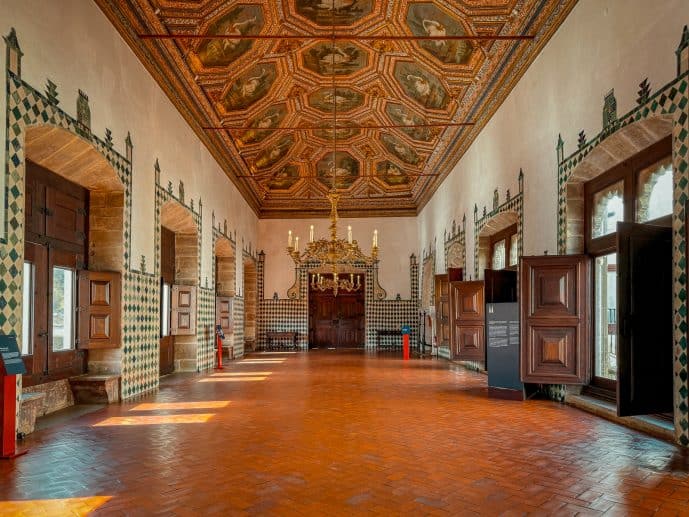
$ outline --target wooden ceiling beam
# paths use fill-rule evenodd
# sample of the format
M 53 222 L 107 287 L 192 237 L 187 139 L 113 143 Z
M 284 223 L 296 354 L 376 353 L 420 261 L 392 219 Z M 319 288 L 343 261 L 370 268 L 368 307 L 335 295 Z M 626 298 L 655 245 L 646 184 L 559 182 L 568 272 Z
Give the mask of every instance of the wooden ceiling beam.
M 245 131 L 254 129 L 260 131 L 274 131 L 289 130 L 298 131 L 317 130 L 340 129 L 383 129 L 406 128 L 443 127 L 455 127 L 474 126 L 475 122 L 459 122 L 453 123 L 450 122 L 446 123 L 407 124 L 394 124 L 362 125 L 352 124 L 329 126 L 327 124 L 321 125 L 295 126 L 267 127 L 263 128 L 253 127 L 206 126 L 202 126 L 204 130 L 221 131 Z
M 143 40 L 205 40 L 220 39 L 243 40 L 270 40 L 274 41 L 297 40 L 346 41 L 452 41 L 458 40 L 463 41 L 527 41 L 535 39 L 535 35 L 447 35 L 443 36 L 403 35 L 355 35 L 343 33 L 339 33 L 328 35 L 272 35 L 268 34 L 244 35 L 200 34 L 173 34 L 151 33 L 138 33 L 137 37 Z

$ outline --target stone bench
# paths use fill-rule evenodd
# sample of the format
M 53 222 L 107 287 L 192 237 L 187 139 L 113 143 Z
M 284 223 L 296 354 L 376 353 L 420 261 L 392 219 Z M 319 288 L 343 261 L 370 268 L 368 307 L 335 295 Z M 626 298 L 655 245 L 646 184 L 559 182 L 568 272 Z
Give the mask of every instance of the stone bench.
M 22 435 L 27 435 L 33 432 L 35 427 L 36 418 L 44 413 L 45 409 L 44 408 L 46 398 L 46 394 L 42 392 L 37 392 L 33 393 L 22 393 L 20 400 L 20 406 L 18 423 L 17 428 L 17 432 Z
M 91 375 L 87 374 L 70 378 L 69 380 L 76 404 L 108 404 L 120 402 L 120 375 Z

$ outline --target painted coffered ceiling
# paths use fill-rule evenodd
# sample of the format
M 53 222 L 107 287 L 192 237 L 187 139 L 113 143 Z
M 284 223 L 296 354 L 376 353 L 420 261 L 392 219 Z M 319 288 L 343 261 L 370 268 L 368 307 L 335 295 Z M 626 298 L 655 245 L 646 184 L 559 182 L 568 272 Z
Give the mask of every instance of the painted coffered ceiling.
M 413 215 L 426 203 L 575 4 L 577 0 L 240 0 L 95 0 L 250 203 L 260 217 L 296 217 L 325 214 L 330 208 L 325 194 L 334 187 L 342 193 L 340 214 L 354 216 Z M 494 39 L 412 39 L 432 36 L 487 36 Z M 495 37 L 534 36 L 530 39 L 495 39 Z

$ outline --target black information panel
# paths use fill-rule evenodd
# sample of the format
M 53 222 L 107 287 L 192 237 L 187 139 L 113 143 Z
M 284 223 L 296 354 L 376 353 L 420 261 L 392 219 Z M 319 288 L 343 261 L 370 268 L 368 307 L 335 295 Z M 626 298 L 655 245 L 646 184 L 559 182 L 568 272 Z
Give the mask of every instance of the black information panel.
M 519 345 L 520 339 L 519 316 L 519 303 L 487 303 L 486 308 L 486 328 L 488 383 L 489 387 L 523 390 L 523 385 L 520 380 L 520 354 Z
M 15 335 L 0 335 L 0 362 L 4 367 L 4 371 L 6 375 L 21 375 L 26 373 L 26 371 L 21 355 Z

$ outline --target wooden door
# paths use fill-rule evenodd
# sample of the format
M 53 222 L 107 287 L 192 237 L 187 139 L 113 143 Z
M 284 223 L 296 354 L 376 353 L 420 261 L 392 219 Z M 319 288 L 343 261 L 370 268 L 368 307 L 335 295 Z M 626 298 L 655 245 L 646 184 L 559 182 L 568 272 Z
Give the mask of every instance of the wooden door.
M 518 280 L 516 271 L 504 269 L 498 270 L 484 269 L 485 299 L 485 303 L 512 303 L 518 301 L 517 294 L 517 290 Z
M 521 303 L 521 381 L 531 383 L 556 384 L 587 384 L 590 378 L 590 345 L 589 340 L 590 318 L 590 258 L 582 255 L 523 257 L 520 264 L 519 299 Z
M 618 223 L 617 232 L 618 266 L 617 299 L 618 303 L 617 398 L 617 416 L 673 412 L 673 332 L 672 309 L 672 228 L 630 223 Z
M 450 317 L 449 294 L 449 279 L 448 274 L 435 275 L 435 290 L 437 346 L 450 348 Z
M 485 362 L 485 341 L 484 337 L 485 325 L 485 314 L 484 281 L 465 281 L 463 282 L 450 282 L 450 317 L 452 358 L 465 361 L 478 361 Z
M 85 269 L 88 246 L 86 235 L 86 222 L 88 218 L 88 191 L 52 172 L 31 162 L 26 163 L 25 223 L 25 240 L 24 244 L 26 281 L 24 302 L 28 311 L 28 334 L 32 338 L 23 358 L 28 372 L 23 378 L 23 385 L 27 387 L 80 374 L 86 372 L 86 352 L 77 349 L 78 305 L 77 270 Z
M 227 339 L 229 335 L 233 333 L 233 298 L 228 296 L 216 296 L 216 325 L 220 325 Z
M 171 291 L 175 278 L 175 233 L 164 227 L 161 227 L 161 330 L 159 364 L 159 370 L 160 376 L 174 372 L 174 338 L 171 333 L 170 329 L 171 319 Z
M 343 348 L 359 348 L 364 346 L 365 339 L 364 334 L 364 325 L 365 317 L 363 291 L 356 294 L 338 295 L 335 301 L 337 326 L 337 339 L 336 346 Z
M 363 286 L 358 292 L 344 294 L 338 293 L 337 297 L 333 296 L 332 292 L 322 292 L 315 290 L 311 290 L 309 296 L 309 342 L 311 348 L 316 347 L 322 348 L 327 347 L 352 348 L 364 347 L 365 341 L 365 312 L 364 291 Z

